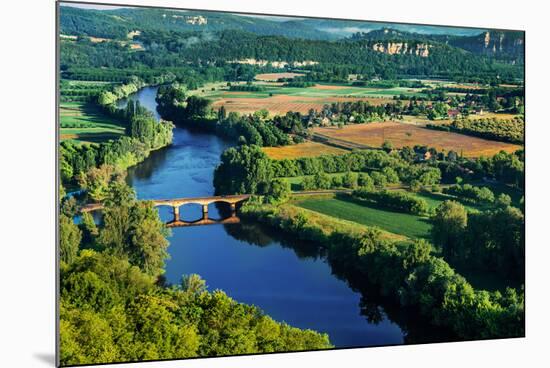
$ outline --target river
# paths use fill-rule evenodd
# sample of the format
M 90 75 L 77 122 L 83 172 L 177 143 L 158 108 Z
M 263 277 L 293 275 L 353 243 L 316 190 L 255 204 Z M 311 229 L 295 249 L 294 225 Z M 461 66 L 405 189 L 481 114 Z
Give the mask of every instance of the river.
M 403 343 L 405 334 L 399 326 L 388 319 L 382 309 L 382 319 L 376 322 L 369 322 L 361 312 L 361 294 L 351 289 L 346 282 L 337 278 L 324 258 L 291 239 L 285 239 L 256 224 L 246 222 L 241 224 L 201 226 L 172 229 L 168 251 L 171 257 L 166 263 L 165 275 L 168 282 L 175 284 L 180 283 L 182 275 L 196 273 L 206 280 L 209 290 L 220 289 L 239 302 L 256 305 L 277 321 L 283 321 L 293 326 L 328 333 L 331 342 L 337 347 L 370 346 L 397 344 Z M 175 128 L 173 143 L 170 147 L 154 152 L 146 161 L 129 170 L 128 182 L 135 190 L 139 199 L 156 199 L 182 197 L 205 196 L 214 194 L 213 172 L 224 149 L 232 145 L 213 135 L 194 132 L 181 128 Z M 146 87 L 128 98 L 138 99 L 142 105 L 153 111 L 157 119 L 155 96 L 158 87 Z M 200 206 L 186 205 L 180 208 L 180 217 L 185 220 L 195 220 L 201 217 Z M 161 206 L 160 215 L 164 220 L 171 219 L 171 210 Z M 218 209 L 213 204 L 209 209 L 209 218 L 219 218 Z

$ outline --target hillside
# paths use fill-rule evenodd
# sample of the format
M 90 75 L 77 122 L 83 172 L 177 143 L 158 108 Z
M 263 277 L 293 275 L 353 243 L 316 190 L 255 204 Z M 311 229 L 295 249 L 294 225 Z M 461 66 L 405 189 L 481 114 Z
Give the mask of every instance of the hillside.
M 357 32 L 366 32 L 391 28 L 401 32 L 428 35 L 476 36 L 482 33 L 482 29 L 475 29 L 374 22 L 307 18 L 289 18 L 265 16 L 261 17 L 240 15 L 228 13 L 201 11 L 189 11 L 143 8 L 122 8 L 111 10 L 93 10 L 62 6 L 60 27 L 64 34 L 114 38 L 123 38 L 132 29 L 149 30 L 178 31 L 217 31 L 229 29 L 246 31 L 262 35 L 277 35 L 296 38 L 331 40 L 346 38 Z
M 334 36 L 303 23 L 295 20 L 283 21 L 276 21 L 261 17 L 240 16 L 228 13 L 187 11 L 141 8 L 125 8 L 100 11 L 63 6 L 60 19 L 61 33 L 69 35 L 81 35 L 110 38 L 125 38 L 128 33 L 133 30 L 153 30 L 183 32 L 197 31 L 206 32 L 214 32 L 228 29 L 245 31 L 261 35 L 276 35 L 294 38 L 321 39 L 334 39 Z
M 523 63 L 524 55 L 524 32 L 512 31 L 488 31 L 476 36 L 456 38 L 449 41 L 451 45 L 462 48 L 471 52 L 500 59 L 514 61 Z
M 478 35 L 484 31 L 481 29 L 454 27 L 421 25 L 413 24 L 390 23 L 370 21 L 337 20 L 331 19 L 317 19 L 309 18 L 300 20 L 304 24 L 311 26 L 320 31 L 327 32 L 338 36 L 339 38 L 348 37 L 355 33 L 366 33 L 379 30 L 390 29 L 404 33 L 412 33 L 422 35 L 437 35 L 460 36 L 471 36 Z
M 79 66 L 96 68 L 111 67 L 181 67 L 190 63 L 217 65 L 236 62 L 257 66 L 265 65 L 269 62 L 278 62 L 276 66 L 295 65 L 316 65 L 311 71 L 332 75 L 357 74 L 388 79 L 404 76 L 438 76 L 446 78 L 484 79 L 497 75 L 503 80 L 519 79 L 523 72 L 520 67 L 506 64 L 523 64 L 523 40 L 521 32 L 489 32 L 466 36 L 456 35 L 465 30 L 461 28 L 443 28 L 436 34 L 428 34 L 435 26 L 417 26 L 367 22 L 275 17 L 255 17 L 215 12 L 189 11 L 143 8 L 120 8 L 112 10 L 90 10 L 63 6 L 60 18 L 61 35 L 94 37 L 92 43 L 66 38 L 66 51 L 62 56 L 62 65 L 75 65 L 74 60 L 79 60 Z M 126 42 L 100 42 L 104 40 L 124 40 L 133 36 L 134 53 L 127 57 Z M 350 30 L 357 31 L 348 37 L 334 39 Z M 328 80 L 317 74 L 314 79 Z M 466 29 L 473 33 L 481 30 Z M 388 25 L 399 27 L 389 29 Z M 87 58 L 76 56 L 86 54 Z
M 381 28 L 383 29 L 374 30 L 367 32 L 358 32 L 353 34 L 350 38 L 352 40 L 361 40 L 382 41 L 386 44 L 402 43 L 408 41 L 417 41 L 445 44 L 468 51 L 475 54 L 489 57 L 505 61 L 515 61 L 519 63 L 523 63 L 524 54 L 523 41 L 524 37 L 523 32 L 511 31 L 487 31 L 471 36 L 463 36 L 436 34 L 426 34 L 404 31 L 393 28 Z M 386 49 L 391 48 L 386 45 Z

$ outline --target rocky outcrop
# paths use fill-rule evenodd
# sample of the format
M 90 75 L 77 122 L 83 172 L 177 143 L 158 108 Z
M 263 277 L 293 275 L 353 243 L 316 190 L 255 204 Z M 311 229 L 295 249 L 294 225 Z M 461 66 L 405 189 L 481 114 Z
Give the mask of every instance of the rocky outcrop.
M 500 59 L 523 62 L 524 54 L 524 33 L 516 31 L 487 31 L 477 36 L 457 38 L 449 41 L 450 45 L 461 48 L 474 53 L 494 57 Z
M 318 64 L 319 62 L 310 60 L 289 62 L 285 61 L 277 61 L 259 60 L 252 58 L 246 58 L 248 59 L 234 60 L 230 62 L 235 63 L 253 65 L 265 67 L 269 64 L 274 67 L 278 68 L 282 68 L 290 66 L 294 67 L 298 67 L 309 66 Z
M 372 49 L 375 51 L 384 53 L 392 55 L 399 54 L 413 54 L 422 57 L 428 57 L 430 53 L 430 49 L 431 45 L 424 43 L 420 43 L 410 44 L 407 42 L 377 42 L 372 45 Z

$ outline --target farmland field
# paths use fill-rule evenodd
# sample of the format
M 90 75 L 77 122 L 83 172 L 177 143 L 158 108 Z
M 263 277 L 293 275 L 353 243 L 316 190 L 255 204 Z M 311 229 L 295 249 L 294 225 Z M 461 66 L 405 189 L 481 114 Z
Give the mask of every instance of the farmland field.
M 393 122 L 378 123 L 349 125 L 341 129 L 334 127 L 316 127 L 313 131 L 323 137 L 337 139 L 371 147 L 379 147 L 386 141 L 390 141 L 394 148 L 400 148 L 406 146 L 424 145 L 435 148 L 440 151 L 448 151 L 453 150 L 458 153 L 462 152 L 465 157 L 474 157 L 494 155 L 500 151 L 513 152 L 521 148 L 521 146 L 502 142 L 491 141 L 476 137 L 449 132 L 430 130 L 408 124 Z
M 61 140 L 72 139 L 81 142 L 98 142 L 105 141 L 109 139 L 114 139 L 124 134 L 125 130 L 124 125 L 120 122 L 110 117 L 103 114 L 98 108 L 90 104 L 73 102 L 60 104 L 60 116 Z
M 288 87 L 284 86 L 279 83 L 262 81 L 252 83 L 263 88 L 259 91 L 230 91 L 225 84 L 218 83 L 208 84 L 198 90 L 190 91 L 190 94 L 196 94 L 211 100 L 215 109 L 223 105 L 227 110 L 242 113 L 251 113 L 261 109 L 266 109 L 273 114 L 284 114 L 289 111 L 297 111 L 305 114 L 311 109 L 321 110 L 324 105 L 336 102 L 359 101 L 367 101 L 374 106 L 393 102 L 393 96 L 397 96 L 402 94 L 410 96 L 417 95 L 422 95 L 419 89 L 403 88 L 398 87 L 385 89 L 358 87 L 349 85 L 319 84 L 308 88 Z M 244 83 L 231 83 L 236 86 Z
M 322 97 L 317 97 L 294 95 L 275 95 L 271 97 L 267 94 L 264 95 L 258 92 L 252 92 L 247 94 L 246 92 L 234 92 L 235 95 L 224 94 L 221 98 L 215 100 L 213 104 L 213 108 L 218 108 L 223 105 L 228 111 L 233 111 L 241 113 L 252 113 L 259 110 L 264 109 L 268 110 L 272 115 L 285 114 L 289 111 L 299 112 L 305 115 L 310 109 L 321 110 L 325 104 L 337 102 L 356 101 L 360 100 L 367 101 L 374 105 L 387 104 L 390 100 L 386 98 L 361 98 L 332 96 Z
M 315 142 L 305 142 L 297 144 L 278 147 L 263 147 L 262 150 L 272 159 L 291 159 L 299 157 L 313 157 L 325 154 L 341 154 L 346 152 L 345 150 Z
M 302 76 L 305 74 L 301 73 L 289 73 L 283 72 L 285 73 L 265 73 L 256 75 L 255 78 L 256 80 L 265 81 L 276 81 L 280 78 L 293 78 L 298 76 Z
M 296 201 L 297 206 L 337 218 L 352 221 L 363 225 L 372 226 L 376 226 L 386 231 L 412 238 L 427 238 L 429 234 L 430 225 L 427 218 L 414 215 L 383 210 L 341 199 L 333 198 L 314 198 Z
M 485 112 L 485 113 L 478 115 L 469 115 L 468 118 L 472 120 L 479 119 L 488 119 L 507 120 L 511 120 L 517 117 L 518 117 L 522 116 L 519 114 L 499 113 Z

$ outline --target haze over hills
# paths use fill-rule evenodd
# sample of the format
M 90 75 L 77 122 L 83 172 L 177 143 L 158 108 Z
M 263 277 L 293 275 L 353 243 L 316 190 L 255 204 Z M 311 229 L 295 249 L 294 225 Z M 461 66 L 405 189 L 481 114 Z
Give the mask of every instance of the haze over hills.
M 505 31 L 489 30 L 473 36 L 465 36 L 413 33 L 404 31 L 400 31 L 394 28 L 382 28 L 384 29 L 374 30 L 366 33 L 360 32 L 354 34 L 349 38 L 352 40 L 366 40 L 388 42 L 418 41 L 442 43 L 468 51 L 475 54 L 487 56 L 502 60 L 513 61 L 523 63 L 524 52 L 523 32 L 513 31 Z
M 489 31 L 478 29 L 359 21 L 243 15 L 217 12 L 174 10 L 151 8 L 140 8 L 86 9 L 63 5 L 60 20 L 61 33 L 67 35 L 125 39 L 129 33 L 136 30 L 145 31 L 196 32 L 217 32 L 225 30 L 235 30 L 253 33 L 262 36 L 272 35 L 313 40 L 366 39 L 374 41 L 429 41 L 433 43 L 444 43 L 476 54 L 493 57 L 503 60 L 522 63 L 523 57 L 523 33 L 510 31 Z
M 326 32 L 338 35 L 340 38 L 349 36 L 354 33 L 361 32 L 367 33 L 368 32 L 390 28 L 399 31 L 410 33 L 441 35 L 467 36 L 478 35 L 484 31 L 483 29 L 463 28 L 456 27 L 438 26 L 418 25 L 412 24 L 390 23 L 370 21 L 334 20 L 333 19 L 304 19 L 300 22 L 310 25 L 320 31 Z
M 489 56 L 493 56 L 500 59 L 507 59 L 520 62 L 523 62 L 524 56 L 524 33 L 516 31 L 488 31 L 476 36 L 456 38 L 449 41 L 449 44 L 469 51 L 475 53 Z
M 62 30 L 70 30 L 76 27 L 75 19 L 85 21 L 77 27 L 81 29 L 92 22 L 99 22 L 105 24 L 110 24 L 112 28 L 121 29 L 136 27 L 150 27 L 164 30 L 185 31 L 201 29 L 210 31 L 226 29 L 237 29 L 267 35 L 280 35 L 312 39 L 334 39 L 347 37 L 356 32 L 367 32 L 384 28 L 390 28 L 410 33 L 431 34 L 464 35 L 472 36 L 481 34 L 483 29 L 477 29 L 415 25 L 362 21 L 335 20 L 331 19 L 291 18 L 285 17 L 242 15 L 227 13 L 200 11 L 189 11 L 146 8 L 116 8 L 112 10 L 86 9 L 63 5 Z M 188 19 L 201 16 L 206 17 L 206 23 L 193 22 Z

